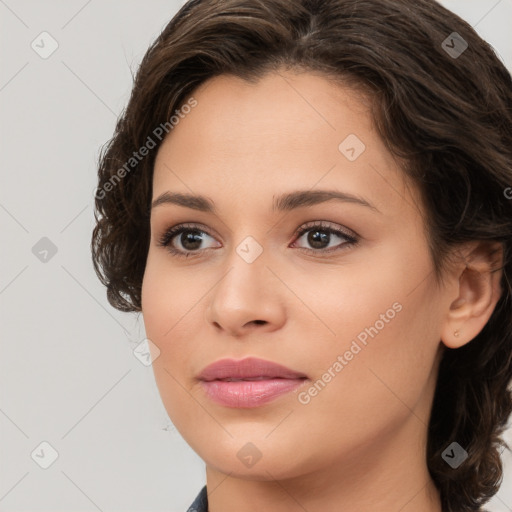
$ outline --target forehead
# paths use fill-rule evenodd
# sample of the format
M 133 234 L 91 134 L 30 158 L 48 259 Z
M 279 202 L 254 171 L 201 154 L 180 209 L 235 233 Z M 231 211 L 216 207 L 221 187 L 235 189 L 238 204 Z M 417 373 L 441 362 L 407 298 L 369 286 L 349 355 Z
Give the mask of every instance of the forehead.
M 254 207 L 264 208 L 261 199 L 268 196 L 268 207 L 272 208 L 272 198 L 277 192 L 299 189 L 332 188 L 368 198 L 377 208 L 400 207 L 409 193 L 402 172 L 376 132 L 369 108 L 369 102 L 362 94 L 312 73 L 283 72 L 268 73 L 254 84 L 230 75 L 221 75 L 202 84 L 192 95 L 198 104 L 169 132 L 159 149 L 154 168 L 153 198 L 168 190 L 206 195 L 247 206 L 252 197 L 255 201 Z

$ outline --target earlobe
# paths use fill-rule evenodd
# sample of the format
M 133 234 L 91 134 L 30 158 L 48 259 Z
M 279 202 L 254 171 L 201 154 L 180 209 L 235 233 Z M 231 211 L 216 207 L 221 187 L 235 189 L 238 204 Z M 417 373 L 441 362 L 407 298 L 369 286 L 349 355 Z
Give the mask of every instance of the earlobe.
M 459 275 L 455 297 L 450 304 L 442 330 L 441 340 L 448 348 L 459 348 L 469 342 L 477 336 L 489 320 L 501 295 L 501 284 L 503 257 L 503 247 L 501 243 L 495 242 L 475 242 L 467 246 L 467 250 L 462 255 L 461 263 L 456 271 Z

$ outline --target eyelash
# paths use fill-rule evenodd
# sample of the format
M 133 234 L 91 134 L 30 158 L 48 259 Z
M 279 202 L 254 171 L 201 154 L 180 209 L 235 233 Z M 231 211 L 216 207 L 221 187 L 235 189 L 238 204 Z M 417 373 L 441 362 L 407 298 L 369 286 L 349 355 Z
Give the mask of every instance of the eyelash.
M 295 241 L 301 238 L 305 233 L 315 230 L 329 233 L 338 236 L 347 240 L 346 242 L 329 249 L 318 249 L 298 248 L 301 250 L 311 253 L 329 253 L 346 249 L 355 245 L 359 242 L 359 237 L 353 233 L 349 233 L 339 229 L 331 227 L 331 224 L 320 221 L 309 223 L 298 230 L 295 234 Z M 171 243 L 176 236 L 185 232 L 192 231 L 211 236 L 207 231 L 202 229 L 197 224 L 180 224 L 165 231 L 158 241 L 158 246 L 165 247 L 173 256 L 180 257 L 192 257 L 207 249 L 185 252 L 185 253 L 173 247 Z

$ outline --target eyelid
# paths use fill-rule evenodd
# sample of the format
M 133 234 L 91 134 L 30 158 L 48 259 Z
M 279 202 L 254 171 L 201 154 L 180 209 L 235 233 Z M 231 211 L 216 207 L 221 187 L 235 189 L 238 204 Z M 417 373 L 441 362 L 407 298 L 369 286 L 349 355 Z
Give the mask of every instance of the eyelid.
M 361 238 L 356 232 L 342 225 L 330 222 L 331 221 L 310 221 L 300 226 L 296 231 L 296 235 L 301 236 L 305 232 L 315 227 L 317 227 L 332 231 L 333 232 L 342 234 L 348 238 L 357 239 Z

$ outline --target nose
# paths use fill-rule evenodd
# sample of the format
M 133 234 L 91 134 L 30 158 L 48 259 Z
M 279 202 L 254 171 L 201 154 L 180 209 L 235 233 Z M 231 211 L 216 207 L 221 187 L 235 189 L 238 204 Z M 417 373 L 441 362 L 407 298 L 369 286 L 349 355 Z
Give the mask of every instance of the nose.
M 241 337 L 254 331 L 261 332 L 269 332 L 281 328 L 285 320 L 285 308 L 282 295 L 286 288 L 265 263 L 265 259 L 262 255 L 251 263 L 245 261 L 235 253 L 229 262 L 228 269 L 214 286 L 211 293 L 207 295 L 208 302 L 205 313 L 206 321 L 213 325 L 216 330 L 235 337 Z

